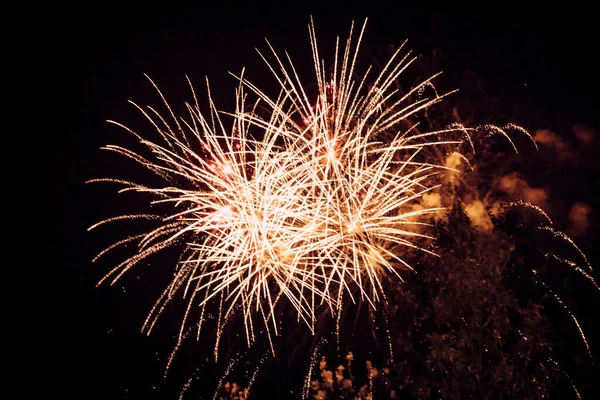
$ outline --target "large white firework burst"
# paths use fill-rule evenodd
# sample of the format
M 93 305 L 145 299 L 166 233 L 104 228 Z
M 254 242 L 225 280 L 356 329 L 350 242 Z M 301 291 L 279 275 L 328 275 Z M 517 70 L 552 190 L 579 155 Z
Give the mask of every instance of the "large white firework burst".
M 217 309 L 215 357 L 223 328 L 233 315 L 242 315 L 249 344 L 261 328 L 270 336 L 278 333 L 278 308 L 283 303 L 291 305 L 310 328 L 314 329 L 319 307 L 339 314 L 346 298 L 355 301 L 357 294 L 375 308 L 385 295 L 383 281 L 387 276 L 399 278 L 398 270 L 409 268 L 404 249 L 419 248 L 414 239 L 423 236 L 424 215 L 437 210 L 412 208 L 423 194 L 437 187 L 436 175 L 443 166 L 428 161 L 422 150 L 430 146 L 459 143 L 443 139 L 448 131 L 420 133 L 408 121 L 411 116 L 441 100 L 442 96 L 413 99 L 434 77 L 402 94 L 395 81 L 413 60 L 400 48 L 372 80 L 369 69 L 359 77 L 355 67 L 364 25 L 354 44 L 352 30 L 342 51 L 338 40 L 331 69 L 320 59 L 313 23 L 309 26 L 317 90 L 316 97 L 306 91 L 289 57 L 285 63 L 273 50 L 274 62 L 265 61 L 282 89 L 277 97 L 271 97 L 240 75 L 235 112 L 220 113 L 209 96 L 210 118 L 203 116 L 195 96 L 187 119 L 177 119 L 163 97 L 170 119 L 151 108 L 136 106 L 153 125 L 161 140 L 154 142 L 116 122 L 135 136 L 151 155 L 112 145 L 104 147 L 136 161 L 161 178 L 165 185 L 152 187 L 115 179 L 96 179 L 125 185 L 123 190 L 151 194 L 155 204 L 168 204 L 166 214 L 123 215 L 103 221 L 90 228 L 115 220 L 146 218 L 157 222 L 151 231 L 122 239 L 99 254 L 128 243 L 137 243 L 137 251 L 102 278 L 114 282 L 142 260 L 168 247 L 178 245 L 182 250 L 173 278 L 146 320 L 145 328 L 149 333 L 166 305 L 180 293 L 188 304 L 180 329 L 179 342 L 185 335 L 186 327 L 196 322 L 198 337 L 204 324 L 206 309 L 213 303 Z M 246 90 L 259 98 L 249 106 Z M 199 320 L 189 321 L 199 307 Z M 225 117 L 234 121 L 226 128 Z

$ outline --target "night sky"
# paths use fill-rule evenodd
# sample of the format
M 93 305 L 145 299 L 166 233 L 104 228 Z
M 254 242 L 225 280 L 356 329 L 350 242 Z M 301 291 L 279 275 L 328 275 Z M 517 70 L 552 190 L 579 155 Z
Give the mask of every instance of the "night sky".
M 368 16 L 364 49 L 374 55 L 384 53 L 387 46 L 400 44 L 406 39 L 416 54 L 430 55 L 433 49 L 441 50 L 444 75 L 436 81 L 447 90 L 458 86 L 465 70 L 476 70 L 488 92 L 532 112 L 531 121 L 521 114 L 518 121 L 532 131 L 546 127 L 569 134 L 570 127 L 578 123 L 597 129 L 598 83 L 594 37 L 597 33 L 597 21 L 593 21 L 591 9 L 526 11 L 514 7 L 487 11 L 406 7 L 375 7 L 366 1 L 363 8 L 275 8 L 266 6 L 209 8 L 194 7 L 165 10 L 148 5 L 140 9 L 52 10 L 52 22 L 46 22 L 40 36 L 44 81 L 52 86 L 43 93 L 47 105 L 58 118 L 47 122 L 52 128 L 37 143 L 45 154 L 41 173 L 52 210 L 51 231 L 34 233 L 35 240 L 48 239 L 53 247 L 36 267 L 42 269 L 39 304 L 26 306 L 19 312 L 21 367 L 26 381 L 22 394 L 34 391 L 64 399 L 173 399 L 195 368 L 189 359 L 164 383 L 161 375 L 179 325 L 165 317 L 156 336 L 148 338 L 138 332 L 150 306 L 165 284 L 156 268 L 136 271 L 115 288 L 94 286 L 111 265 L 106 262 L 95 265 L 89 261 L 111 241 L 111 230 L 87 233 L 86 228 L 101 219 L 121 212 L 114 187 L 83 184 L 87 179 L 117 175 L 131 164 L 99 150 L 100 146 L 121 141 L 125 133 L 105 122 L 108 118 L 136 126 L 142 118 L 126 100 L 158 106 L 160 99 L 142 74 L 147 73 L 177 108 L 191 98 L 185 77 L 189 76 L 202 98 L 205 75 L 209 77 L 215 100 L 225 108 L 232 104 L 235 79 L 227 74 L 246 67 L 249 78 L 266 86 L 271 81 L 254 47 L 267 51 L 265 36 L 278 50 L 289 50 L 297 65 L 307 56 L 306 71 L 311 69 L 307 25 L 312 13 L 322 48 L 330 50 L 337 34 L 345 38 L 353 18 L 359 24 Z M 598 265 L 598 177 L 598 167 L 578 171 L 579 195 L 593 207 L 590 234 L 579 242 L 593 264 Z M 554 209 L 554 217 L 564 220 L 567 210 Z M 205 377 L 206 386 L 215 385 L 215 377 Z M 300 388 L 291 388 L 296 399 Z

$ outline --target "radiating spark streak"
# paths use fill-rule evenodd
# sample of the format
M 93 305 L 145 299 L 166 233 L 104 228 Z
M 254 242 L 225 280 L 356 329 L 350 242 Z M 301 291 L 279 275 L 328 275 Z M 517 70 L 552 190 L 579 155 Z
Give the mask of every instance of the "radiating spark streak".
M 122 275 L 125 272 L 133 266 L 147 257 L 175 243 L 161 242 L 143 251 L 141 251 L 137 254 L 124 261 L 115 267 L 110 271 L 98 282 L 97 286 L 101 285 L 105 281 L 109 278 L 114 275 L 120 270 L 122 271 L 113 280 L 111 284 L 114 284 Z
M 86 230 L 90 231 L 103 224 L 121 220 L 144 219 L 155 220 L 161 218 L 157 215 L 147 214 L 135 214 L 131 215 L 126 215 L 118 216 L 106 219 L 91 226 Z
M 119 246 L 132 242 L 145 236 L 145 234 L 139 234 L 141 235 L 132 236 L 121 240 L 116 242 L 103 250 L 95 256 L 92 260 L 93 264 L 95 262 L 101 257 L 108 252 Z

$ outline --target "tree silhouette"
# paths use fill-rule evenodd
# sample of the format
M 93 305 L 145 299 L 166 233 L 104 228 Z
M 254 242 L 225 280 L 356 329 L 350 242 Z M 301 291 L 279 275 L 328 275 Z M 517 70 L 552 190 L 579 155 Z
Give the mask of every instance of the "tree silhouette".
M 389 296 L 392 336 L 396 353 L 396 361 L 393 365 L 401 395 L 417 398 L 446 398 L 451 399 L 482 398 L 545 398 L 555 370 L 548 361 L 550 343 L 547 339 L 547 326 L 541 313 L 541 305 L 528 301 L 520 301 L 512 283 L 515 264 L 515 247 L 508 235 L 499 229 L 484 233 L 473 228 L 460 203 L 456 202 L 446 221 L 435 222 L 437 240 L 435 244 L 436 251 L 444 257 L 418 264 L 415 272 L 409 276 L 406 283 L 398 286 Z

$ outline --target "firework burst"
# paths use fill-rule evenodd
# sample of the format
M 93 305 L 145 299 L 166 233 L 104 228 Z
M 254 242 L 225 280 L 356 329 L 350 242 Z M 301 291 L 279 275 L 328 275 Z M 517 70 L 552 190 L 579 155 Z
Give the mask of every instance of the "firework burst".
M 449 133 L 466 128 L 420 133 L 408 119 L 441 100 L 443 96 L 413 100 L 412 95 L 431 84 L 432 77 L 403 95 L 396 86 L 397 77 L 415 60 L 399 49 L 368 86 L 370 68 L 357 79 L 356 62 L 364 25 L 355 44 L 352 29 L 343 51 L 336 41 L 334 61 L 328 73 L 319 54 L 313 23 L 309 26 L 317 89 L 316 97 L 307 93 L 289 57 L 286 64 L 271 47 L 274 63 L 263 57 L 282 91 L 274 99 L 240 75 L 235 112 L 220 113 L 209 96 L 210 118 L 203 116 L 195 96 L 187 119 L 178 119 L 158 90 L 170 117 L 164 117 L 154 109 L 137 106 L 161 138 L 155 142 L 112 120 L 133 135 L 150 155 L 113 145 L 104 147 L 136 161 L 163 180 L 164 185 L 152 187 L 116 179 L 96 179 L 124 185 L 123 190 L 153 195 L 153 204 L 165 204 L 165 214 L 122 215 L 102 221 L 89 229 L 106 223 L 143 218 L 157 223 L 149 232 L 122 239 L 100 253 L 97 258 L 119 246 L 136 242 L 136 253 L 119 264 L 101 280 L 114 283 L 139 262 L 169 247 L 179 246 L 181 253 L 173 278 L 150 313 L 143 327 L 149 333 L 167 304 L 180 294 L 188 301 L 181 325 L 178 343 L 186 336 L 186 328 L 196 323 L 198 338 L 205 323 L 207 307 L 217 306 L 215 358 L 223 328 L 233 315 L 242 315 L 249 345 L 262 330 L 270 337 L 278 334 L 278 308 L 283 303 L 292 305 L 299 317 L 313 330 L 319 306 L 339 315 L 346 296 L 354 301 L 357 294 L 374 308 L 384 297 L 383 279 L 411 266 L 404 258 L 408 248 L 420 248 L 414 239 L 428 236 L 422 232 L 422 216 L 437 211 L 435 207 L 415 211 L 411 204 L 438 186 L 437 173 L 445 167 L 427 159 L 425 148 L 442 145 L 458 145 L 463 141 L 445 139 Z M 258 102 L 247 103 L 247 90 L 258 97 Z M 230 128 L 225 128 L 225 117 L 233 121 Z M 198 322 L 191 319 L 198 309 Z

